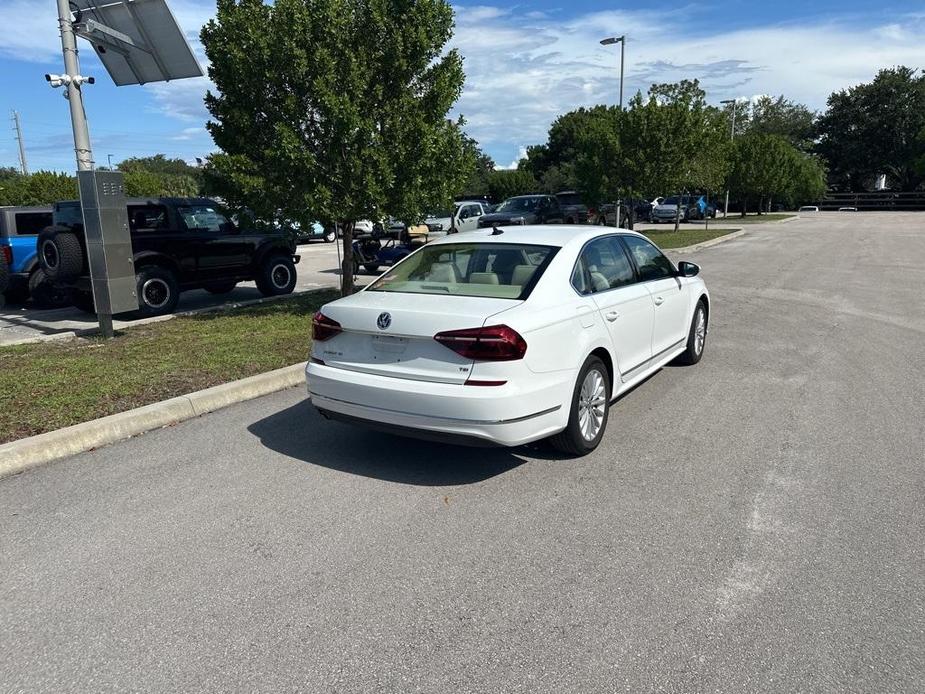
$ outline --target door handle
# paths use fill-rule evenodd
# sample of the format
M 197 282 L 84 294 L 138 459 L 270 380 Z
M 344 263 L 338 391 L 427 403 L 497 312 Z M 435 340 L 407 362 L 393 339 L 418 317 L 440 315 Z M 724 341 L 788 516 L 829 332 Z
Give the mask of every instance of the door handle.
M 611 311 L 607 313 L 606 312 L 605 317 L 608 321 L 612 322 L 619 318 L 620 314 L 616 311 Z
M 655 297 L 654 302 L 656 306 L 660 306 L 664 301 L 664 300 L 660 295 L 659 297 Z

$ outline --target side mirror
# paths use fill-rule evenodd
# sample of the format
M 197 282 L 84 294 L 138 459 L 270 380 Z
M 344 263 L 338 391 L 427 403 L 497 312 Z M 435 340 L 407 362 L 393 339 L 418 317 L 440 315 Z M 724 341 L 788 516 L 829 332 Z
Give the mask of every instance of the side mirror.
M 470 215 L 468 210 L 462 210 L 459 215 L 459 219 L 462 220 L 468 219 Z
M 680 261 L 678 264 L 678 275 L 684 277 L 693 277 L 698 275 L 700 271 L 700 268 L 697 264 L 686 261 Z
M 231 222 L 225 222 L 220 225 L 220 232 L 224 234 L 235 234 L 239 231 L 235 224 Z

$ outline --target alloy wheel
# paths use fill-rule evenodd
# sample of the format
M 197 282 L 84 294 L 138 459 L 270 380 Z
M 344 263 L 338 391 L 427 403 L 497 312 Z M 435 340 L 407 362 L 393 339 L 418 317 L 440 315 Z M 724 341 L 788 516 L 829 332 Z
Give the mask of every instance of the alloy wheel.
M 696 354 L 700 355 L 702 352 L 705 344 L 706 328 L 705 312 L 702 308 L 698 308 L 697 313 L 694 332 L 694 349 Z
M 601 372 L 596 369 L 592 369 L 586 374 L 579 393 L 578 414 L 579 427 L 583 438 L 587 441 L 592 441 L 598 436 L 603 424 L 606 406 L 605 380 Z

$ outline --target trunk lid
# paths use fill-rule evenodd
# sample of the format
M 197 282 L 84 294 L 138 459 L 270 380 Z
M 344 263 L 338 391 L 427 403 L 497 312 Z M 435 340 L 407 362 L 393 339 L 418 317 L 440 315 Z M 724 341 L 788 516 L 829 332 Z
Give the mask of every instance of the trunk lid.
M 385 376 L 444 383 L 462 384 L 467 380 L 473 364 L 473 360 L 465 358 L 434 340 L 436 333 L 485 326 L 488 319 L 523 302 L 510 299 L 386 292 L 362 292 L 325 306 L 321 311 L 341 325 L 343 332 L 327 341 L 316 343 L 313 354 L 329 366 Z

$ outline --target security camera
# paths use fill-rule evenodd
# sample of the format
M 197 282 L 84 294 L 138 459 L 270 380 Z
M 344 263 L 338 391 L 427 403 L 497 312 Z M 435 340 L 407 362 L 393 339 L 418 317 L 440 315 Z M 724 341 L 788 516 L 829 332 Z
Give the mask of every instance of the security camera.
M 45 74 L 45 79 L 53 88 L 57 88 L 69 83 L 71 81 L 69 76 L 65 75 Z

